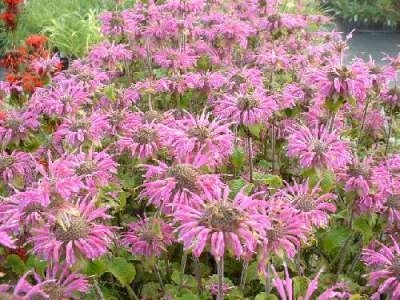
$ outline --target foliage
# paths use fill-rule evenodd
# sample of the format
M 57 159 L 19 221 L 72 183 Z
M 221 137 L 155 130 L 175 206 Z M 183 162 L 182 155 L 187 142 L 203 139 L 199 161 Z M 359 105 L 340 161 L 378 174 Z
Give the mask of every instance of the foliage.
M 328 12 L 341 19 L 348 22 L 353 23 L 384 25 L 390 27 L 396 27 L 400 22 L 400 17 L 399 2 L 395 0 L 370 0 L 366 1 L 356 0 L 326 0 L 322 1 Z

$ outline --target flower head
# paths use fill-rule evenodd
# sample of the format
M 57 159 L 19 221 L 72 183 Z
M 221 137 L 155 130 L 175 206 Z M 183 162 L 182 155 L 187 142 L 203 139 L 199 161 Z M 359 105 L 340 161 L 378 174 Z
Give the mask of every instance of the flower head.
M 259 201 L 247 196 L 241 190 L 232 201 L 228 197 L 231 190 L 227 187 L 219 192 L 219 196 L 210 198 L 206 196 L 198 200 L 199 204 L 197 208 L 186 205 L 182 205 L 174 214 L 175 220 L 181 225 L 177 228 L 178 236 L 178 240 L 183 242 L 185 249 L 191 249 L 198 258 L 207 246 L 211 253 L 217 261 L 228 251 L 232 252 L 233 256 L 240 257 L 246 254 L 254 252 L 260 237 L 265 233 L 265 229 L 269 226 L 268 218 L 256 209 L 261 205 Z
M 136 222 L 130 223 L 128 231 L 123 234 L 122 238 L 122 242 L 133 254 L 145 256 L 149 257 L 154 256 L 160 256 L 162 252 L 166 251 L 166 247 L 172 244 L 174 240 L 173 228 L 161 219 L 156 217 L 150 218 L 146 218 L 140 219 Z
M 334 132 L 329 132 L 324 126 L 315 126 L 311 128 L 298 125 L 292 132 L 288 138 L 287 152 L 289 157 L 298 158 L 301 166 L 306 168 L 311 167 L 326 167 L 329 169 L 339 169 L 344 166 L 350 161 L 351 157 L 348 151 L 348 144 L 340 139 L 340 137 Z
M 46 223 L 41 227 L 32 229 L 33 237 L 29 240 L 34 244 L 32 252 L 46 259 L 58 262 L 63 256 L 68 265 L 74 264 L 78 255 L 91 259 L 95 259 L 106 253 L 113 237 L 113 233 L 110 227 L 102 224 L 101 221 L 111 218 L 106 213 L 106 208 L 96 208 L 94 203 L 83 199 L 77 203 L 75 207 L 60 215 L 55 222 Z
M 386 294 L 392 299 L 396 299 L 400 298 L 400 249 L 399 244 L 391 237 L 393 246 L 389 247 L 377 241 L 381 248 L 376 250 L 372 249 L 364 249 L 362 253 L 362 261 L 373 270 L 368 275 L 369 281 L 369 285 L 378 289 L 378 294 Z
M 290 203 L 294 207 L 300 211 L 300 217 L 303 218 L 306 223 L 311 226 L 322 227 L 328 225 L 329 213 L 333 213 L 336 209 L 335 205 L 329 202 L 331 200 L 336 198 L 335 194 L 327 193 L 320 196 L 320 189 L 318 185 L 312 188 L 310 188 L 308 180 L 301 184 L 296 182 L 292 185 L 287 184 L 285 188 L 278 191 L 274 196 L 274 197 Z

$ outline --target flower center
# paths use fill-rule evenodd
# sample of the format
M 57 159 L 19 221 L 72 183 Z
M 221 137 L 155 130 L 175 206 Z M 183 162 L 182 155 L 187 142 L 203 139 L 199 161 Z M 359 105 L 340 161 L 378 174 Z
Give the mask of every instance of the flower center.
M 158 111 L 154 110 L 149 110 L 144 113 L 144 120 L 148 122 L 159 121 L 162 119 L 161 115 Z
M 315 209 L 315 203 L 312 198 L 305 195 L 303 195 L 298 197 L 293 201 L 293 202 L 297 208 L 304 212 L 308 212 L 314 209 Z
M 313 144 L 313 150 L 317 155 L 321 155 L 325 153 L 328 149 L 327 145 L 321 141 L 319 140 L 315 140 Z
M 14 162 L 14 158 L 10 156 L 0 156 L 0 170 L 3 170 L 11 166 Z
M 142 128 L 135 132 L 133 136 L 133 140 L 139 144 L 148 144 L 156 139 L 157 135 L 155 130 L 148 128 Z
M 255 99 L 250 97 L 240 97 L 237 103 L 237 107 L 238 107 L 240 111 L 247 111 L 258 107 L 259 106 L 259 102 Z
M 278 241 L 281 236 L 282 238 L 283 232 L 283 226 L 279 223 L 275 221 L 271 229 L 268 229 L 266 233 L 268 241 L 269 242 L 273 242 Z
M 78 120 L 71 126 L 71 130 L 74 132 L 78 132 L 80 130 L 84 130 L 88 127 L 88 123 L 83 119 L 79 120 Z
M 187 189 L 191 191 L 197 191 L 198 189 L 197 179 L 200 174 L 199 173 L 196 169 L 189 165 L 183 164 L 178 164 L 168 169 L 168 175 L 175 178 L 177 182 L 177 187 L 180 189 Z
M 65 293 L 64 288 L 60 286 L 53 282 L 49 282 L 49 283 L 44 284 L 42 288 L 41 289 L 44 293 L 48 295 L 50 297 L 47 299 L 58 300 L 64 300 L 68 298 L 64 295 Z M 32 299 L 31 297 L 31 300 L 42 300 L 46 299 L 42 296 L 40 295 L 34 295 Z
M 371 174 L 371 170 L 367 167 L 360 165 L 351 165 L 349 168 L 349 174 L 354 177 L 361 176 L 365 178 L 371 177 L 370 176 Z
M 396 210 L 400 210 L 400 199 L 399 195 L 392 195 L 388 197 L 386 204 L 388 207 Z
M 203 222 L 207 224 L 207 226 L 219 231 L 226 232 L 231 232 L 235 231 L 238 227 L 240 222 L 244 219 L 244 214 L 239 210 L 235 208 L 224 203 L 218 203 L 213 206 L 210 206 L 206 212 L 203 218 Z
M 64 226 L 59 225 L 58 223 L 55 225 L 54 232 L 56 239 L 60 241 L 67 242 L 81 239 L 82 238 L 86 238 L 90 231 L 90 227 L 86 220 L 79 216 L 69 216 L 69 223 Z
M 203 142 L 211 136 L 209 129 L 205 126 L 198 126 L 191 128 L 188 132 L 190 137 L 194 137 L 196 138 L 201 142 Z
M 95 165 L 93 161 L 84 161 L 76 170 L 76 174 L 79 176 L 90 174 L 92 174 L 95 170 Z
M 33 202 L 31 202 L 22 210 L 27 214 L 38 212 L 42 212 L 44 211 L 44 207 L 39 203 Z

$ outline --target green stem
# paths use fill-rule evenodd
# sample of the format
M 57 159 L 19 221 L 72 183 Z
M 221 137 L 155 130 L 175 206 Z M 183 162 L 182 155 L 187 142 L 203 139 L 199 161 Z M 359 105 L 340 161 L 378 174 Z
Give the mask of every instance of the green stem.
M 199 258 L 193 255 L 193 258 L 195 266 L 195 275 L 197 283 L 197 288 L 199 295 L 202 293 L 202 280 L 200 270 L 200 263 Z
M 362 132 L 364 128 L 367 114 L 367 112 L 369 104 L 369 99 L 367 99 L 364 109 L 363 113 L 361 126 L 359 132 L 357 142 L 357 147 L 359 147 L 361 142 L 362 136 Z
M 218 284 L 218 289 L 217 300 L 223 300 L 224 298 L 223 284 L 224 274 L 224 255 L 217 260 Z
M 276 130 L 275 121 L 273 118 L 272 123 L 271 141 L 272 151 L 272 159 L 271 163 L 272 173 L 275 174 L 275 165 L 276 147 Z
M 389 127 L 387 141 L 385 151 L 385 157 L 387 154 L 389 149 L 391 134 L 392 136 L 393 120 L 393 106 L 391 106 L 390 111 Z
M 184 276 L 186 267 L 187 259 L 187 254 L 185 253 L 183 253 L 181 261 L 181 275 L 179 287 L 182 288 L 183 286 Z
M 100 300 L 105 300 L 105 298 L 100 288 L 97 280 L 95 278 L 93 281 L 95 290 Z
M 253 161 L 252 138 L 250 134 L 250 132 L 247 136 L 248 149 L 248 153 L 249 171 L 249 179 L 250 183 L 253 183 L 253 169 L 254 169 L 253 165 Z
M 247 260 L 246 259 L 243 263 L 242 268 L 240 280 L 240 289 L 243 291 L 245 287 L 246 283 L 247 276 L 247 272 L 249 264 L 249 261 Z
M 161 288 L 164 292 L 164 286 L 163 281 L 161 275 L 161 274 L 157 265 L 158 264 L 155 264 L 153 270 L 154 268 L 154 273 L 155 273 L 160 285 Z
M 128 293 L 129 299 L 132 300 L 139 300 L 139 298 L 134 291 L 130 285 L 126 285 L 125 287 Z

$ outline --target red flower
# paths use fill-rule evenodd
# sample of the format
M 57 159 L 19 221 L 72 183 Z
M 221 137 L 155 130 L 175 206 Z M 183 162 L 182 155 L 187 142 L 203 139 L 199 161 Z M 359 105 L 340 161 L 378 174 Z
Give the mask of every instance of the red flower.
M 26 45 L 34 48 L 35 49 L 43 48 L 45 45 L 47 41 L 47 37 L 43 35 L 35 34 L 33 35 L 31 35 L 26 38 Z
M 3 0 L 7 6 L 8 8 L 8 10 L 14 9 L 14 10 L 24 1 L 22 0 Z
M 37 75 L 29 73 L 24 73 L 22 76 L 22 84 L 23 90 L 27 93 L 32 94 L 36 87 L 41 87 L 43 86 L 43 82 L 41 80 Z
M 0 14 L 0 19 L 4 22 L 6 27 L 9 29 L 15 29 L 16 25 L 16 15 L 15 13 L 6 11 L 7 12 L 3 12 L 5 13 Z
M 1 121 L 5 120 L 7 115 L 6 112 L 2 111 L 0 111 L 0 121 Z

